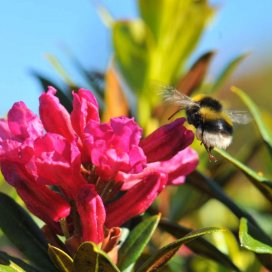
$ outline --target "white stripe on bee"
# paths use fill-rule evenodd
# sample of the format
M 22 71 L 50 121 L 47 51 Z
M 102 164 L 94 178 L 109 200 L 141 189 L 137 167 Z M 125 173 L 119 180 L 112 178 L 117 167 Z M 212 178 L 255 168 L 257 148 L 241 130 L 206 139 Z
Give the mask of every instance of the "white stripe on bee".
M 232 140 L 232 137 L 233 136 L 220 133 L 213 133 L 205 131 L 202 134 L 202 129 L 200 128 L 199 127 L 196 131 L 196 135 L 197 139 L 201 141 L 207 148 L 212 147 L 216 147 L 220 148 L 225 149 L 231 144 Z

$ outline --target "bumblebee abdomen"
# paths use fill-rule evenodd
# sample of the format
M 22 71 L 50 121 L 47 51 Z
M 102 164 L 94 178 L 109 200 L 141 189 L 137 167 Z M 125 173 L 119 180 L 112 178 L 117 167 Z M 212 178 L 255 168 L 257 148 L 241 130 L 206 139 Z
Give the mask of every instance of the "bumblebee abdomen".
M 217 119 L 213 120 L 204 120 L 201 127 L 202 129 L 203 130 L 212 133 L 219 133 L 227 135 L 232 135 L 233 133 L 233 127 L 224 119 Z

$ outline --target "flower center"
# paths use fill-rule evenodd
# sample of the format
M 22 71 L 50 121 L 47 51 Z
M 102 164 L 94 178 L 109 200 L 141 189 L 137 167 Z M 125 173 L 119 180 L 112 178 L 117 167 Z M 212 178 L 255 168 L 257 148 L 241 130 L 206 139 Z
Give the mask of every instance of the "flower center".
M 117 181 L 112 179 L 106 180 L 102 179 L 101 177 L 97 175 L 95 170 L 95 166 L 94 166 L 90 164 L 85 164 L 85 165 L 81 167 L 81 172 L 84 177 L 87 181 L 87 182 L 95 185 L 97 193 L 99 194 L 105 204 L 106 203 L 112 201 L 117 195 L 119 193 L 123 183 L 122 181 Z

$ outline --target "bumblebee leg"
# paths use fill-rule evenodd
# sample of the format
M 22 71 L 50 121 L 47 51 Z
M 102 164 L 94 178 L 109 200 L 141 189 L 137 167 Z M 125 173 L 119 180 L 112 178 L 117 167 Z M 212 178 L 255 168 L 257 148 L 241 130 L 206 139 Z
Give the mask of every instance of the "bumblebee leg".
M 209 161 L 212 162 L 212 161 L 215 162 L 217 161 L 217 158 L 216 157 L 212 155 L 211 151 L 213 150 L 213 147 L 207 147 L 204 143 L 204 145 L 209 157 Z

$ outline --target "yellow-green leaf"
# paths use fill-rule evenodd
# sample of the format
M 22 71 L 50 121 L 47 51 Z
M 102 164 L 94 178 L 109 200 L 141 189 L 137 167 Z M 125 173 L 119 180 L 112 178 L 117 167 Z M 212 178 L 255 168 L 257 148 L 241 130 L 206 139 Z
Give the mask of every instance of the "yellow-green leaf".
M 213 260 L 223 265 L 228 268 L 232 271 L 239 271 L 239 270 L 236 266 L 230 259 L 230 258 L 219 250 L 212 244 L 201 237 L 198 239 L 194 240 L 187 245 L 193 252 L 200 255 Z M 161 219 L 159 223 L 159 228 L 171 234 L 172 235 L 177 238 L 184 236 L 192 231 L 192 230 L 182 226 L 179 224 L 169 221 L 166 219 Z
M 77 272 L 99 272 L 101 271 L 106 272 L 119 272 L 120 270 L 114 265 L 105 252 L 100 249 L 95 243 L 89 242 L 85 242 L 80 245 L 80 246 L 75 255 L 74 260 L 74 271 Z
M 264 176 L 257 173 L 256 172 L 233 157 L 225 151 L 215 148 L 215 151 L 218 153 L 230 162 L 236 167 L 242 171 L 248 178 L 257 189 L 272 203 L 272 182 L 267 179 L 269 178 L 264 177 Z
M 115 54 L 115 58 L 119 68 L 125 81 L 129 86 L 135 93 L 140 92 L 143 88 L 147 74 L 148 64 L 148 60 L 149 48 L 147 42 L 149 40 L 144 23 L 140 20 L 136 20 L 134 21 L 119 21 L 114 23 L 112 28 L 113 42 Z
M 140 223 L 132 230 L 122 246 L 119 251 L 118 264 L 118 265 L 122 271 L 123 270 L 127 268 L 136 261 L 143 251 L 146 245 L 151 238 L 157 226 L 161 216 L 160 217 L 160 214 L 148 218 L 144 220 L 144 221 Z
M 48 253 L 53 263 L 58 267 L 59 271 L 64 272 L 72 272 L 73 270 L 73 259 L 66 253 L 60 249 L 49 244 Z
M 254 118 L 260 133 L 263 139 L 266 144 L 271 155 L 272 155 L 272 133 L 266 126 L 262 119 L 261 114 L 258 108 L 251 98 L 243 91 L 240 89 L 234 86 L 231 89 L 234 93 L 238 95 L 246 105 Z
M 272 245 L 270 245 L 252 236 L 249 231 L 249 228 L 247 220 L 245 218 L 241 218 L 240 222 L 239 235 L 240 242 L 242 247 L 246 248 L 251 251 L 262 254 L 272 254 Z
M 208 227 L 210 228 L 205 228 L 194 231 L 188 234 L 182 238 L 175 241 L 162 248 L 156 253 L 149 258 L 147 260 L 137 271 L 138 272 L 153 272 L 158 271 L 158 269 L 168 262 L 175 254 L 182 245 L 187 243 L 195 239 L 204 235 L 213 233 L 219 231 L 225 231 L 225 229 L 213 227 Z

